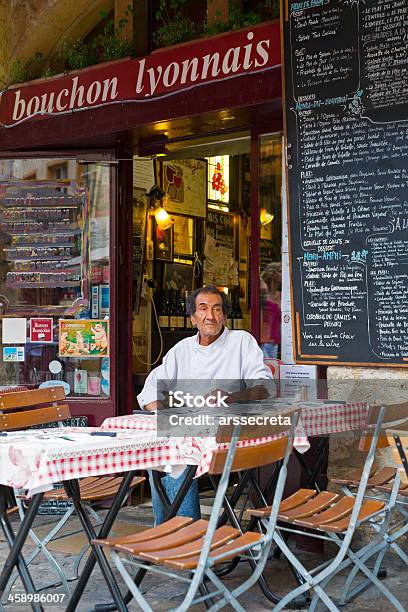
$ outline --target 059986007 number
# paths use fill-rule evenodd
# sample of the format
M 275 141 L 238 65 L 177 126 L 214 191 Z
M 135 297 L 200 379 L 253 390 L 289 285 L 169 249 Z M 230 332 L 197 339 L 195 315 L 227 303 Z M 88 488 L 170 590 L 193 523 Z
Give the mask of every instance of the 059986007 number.
M 51 593 L 46 594 L 34 593 L 18 593 L 14 594 L 10 594 L 8 597 L 8 603 L 62 603 L 66 596 L 66 593 L 57 593 L 53 594 Z

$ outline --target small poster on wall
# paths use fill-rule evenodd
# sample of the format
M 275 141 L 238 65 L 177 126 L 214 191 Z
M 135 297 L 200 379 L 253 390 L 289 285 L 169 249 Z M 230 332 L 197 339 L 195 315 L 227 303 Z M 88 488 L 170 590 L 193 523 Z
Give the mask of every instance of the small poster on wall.
M 207 196 L 207 164 L 206 160 L 184 159 L 167 162 L 163 162 L 162 167 L 162 185 L 165 192 L 169 199 L 164 206 L 170 212 L 177 213 L 185 215 L 206 218 Z
M 53 318 L 30 318 L 30 343 L 51 343 L 53 340 Z
M 59 320 L 59 356 L 80 357 L 94 357 L 107 356 L 109 353 L 109 321 L 103 320 L 88 319 L 74 320 Z

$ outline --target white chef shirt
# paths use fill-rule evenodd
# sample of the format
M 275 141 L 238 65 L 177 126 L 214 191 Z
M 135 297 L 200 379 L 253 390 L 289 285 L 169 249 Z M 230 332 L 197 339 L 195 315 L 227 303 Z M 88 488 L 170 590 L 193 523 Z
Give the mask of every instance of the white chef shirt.
M 140 406 L 142 407 L 158 399 L 158 381 L 163 380 L 175 381 L 180 380 L 234 380 L 245 388 L 253 385 L 254 381 L 261 379 L 269 381 L 266 385 L 270 396 L 275 396 L 276 390 L 271 371 L 263 362 L 263 354 L 254 337 L 247 332 L 239 330 L 230 330 L 225 328 L 219 338 L 207 346 L 199 345 L 199 334 L 183 339 L 170 349 L 164 358 L 162 364 L 149 373 L 142 391 L 137 397 Z M 228 390 L 237 391 L 240 387 L 235 386 Z

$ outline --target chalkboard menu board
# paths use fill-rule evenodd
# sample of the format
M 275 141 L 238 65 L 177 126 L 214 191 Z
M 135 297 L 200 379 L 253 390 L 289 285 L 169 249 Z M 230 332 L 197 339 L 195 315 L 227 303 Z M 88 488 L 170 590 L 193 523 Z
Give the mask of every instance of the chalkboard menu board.
M 406 0 L 309 0 L 302 2 L 284 2 L 284 29 L 286 125 L 295 344 L 296 361 L 306 363 L 347 363 L 385 365 L 408 365 L 408 43 L 407 35 L 408 5 Z
M 146 240 L 147 217 L 148 205 L 147 199 L 144 195 L 144 191 L 139 189 L 134 189 L 133 200 L 133 222 L 132 245 L 132 274 L 133 296 L 133 312 L 138 313 L 139 311 L 140 299 L 143 276 L 144 256 L 144 252 Z

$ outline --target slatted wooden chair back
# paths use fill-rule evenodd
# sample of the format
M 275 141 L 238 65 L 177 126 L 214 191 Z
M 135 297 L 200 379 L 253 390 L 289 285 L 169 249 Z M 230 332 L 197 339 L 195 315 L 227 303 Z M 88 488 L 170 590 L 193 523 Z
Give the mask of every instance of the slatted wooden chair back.
M 16 430 L 38 425 L 45 425 L 52 422 L 57 422 L 71 417 L 71 413 L 67 403 L 63 387 L 57 385 L 53 387 L 9 393 L 0 393 L 0 431 Z
M 231 470 L 233 472 L 261 467 L 274 463 L 283 459 L 288 443 L 288 438 L 292 416 L 295 414 L 295 410 L 285 411 L 284 418 L 279 419 L 276 414 L 277 422 L 270 421 L 271 424 L 245 425 L 241 427 L 239 438 L 240 441 L 258 439 L 266 437 L 275 437 L 277 438 L 257 445 L 238 446 L 236 450 Z M 214 451 L 211 464 L 208 472 L 213 475 L 217 475 L 222 473 L 227 455 L 228 449 L 224 447 Z M 233 426 L 225 425 L 220 427 L 217 433 L 217 443 L 221 444 L 229 442 L 232 436 Z M 266 413 L 261 417 L 275 416 Z
M 402 402 L 393 404 L 385 405 L 385 413 L 383 425 L 383 429 L 391 427 L 396 427 L 400 428 L 404 423 L 408 423 L 408 402 Z M 359 450 L 363 452 L 368 452 L 372 438 L 372 434 L 371 432 L 377 421 L 381 405 L 372 405 L 369 410 L 367 420 L 367 430 L 362 434 L 359 445 Z M 389 447 L 389 441 L 386 434 L 382 433 L 379 438 L 377 445 L 378 449 Z

